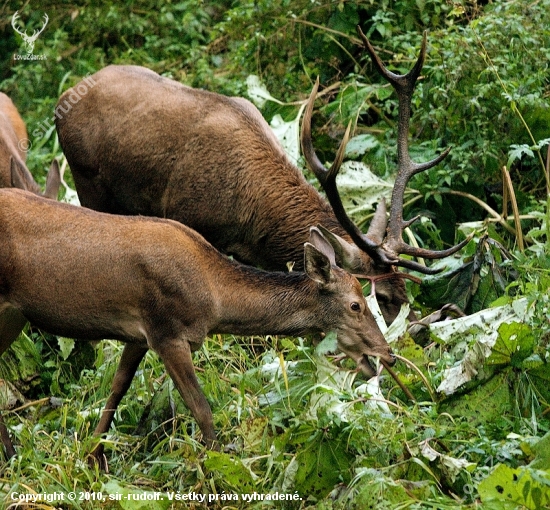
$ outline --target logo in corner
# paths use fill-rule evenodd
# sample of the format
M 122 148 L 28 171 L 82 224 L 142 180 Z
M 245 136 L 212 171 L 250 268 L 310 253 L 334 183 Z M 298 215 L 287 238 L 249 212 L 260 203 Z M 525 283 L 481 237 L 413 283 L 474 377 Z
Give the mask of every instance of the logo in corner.
M 33 31 L 32 35 L 28 35 L 26 31 L 20 30 L 17 26 L 17 21 L 20 17 L 20 16 L 17 10 L 12 17 L 11 25 L 16 32 L 22 37 L 25 50 L 28 54 L 24 55 L 14 55 L 14 59 L 33 60 L 43 60 L 47 57 L 44 55 L 33 55 L 34 45 L 39 36 L 44 30 L 49 20 L 48 14 L 44 14 L 44 19 L 43 26 L 38 30 Z

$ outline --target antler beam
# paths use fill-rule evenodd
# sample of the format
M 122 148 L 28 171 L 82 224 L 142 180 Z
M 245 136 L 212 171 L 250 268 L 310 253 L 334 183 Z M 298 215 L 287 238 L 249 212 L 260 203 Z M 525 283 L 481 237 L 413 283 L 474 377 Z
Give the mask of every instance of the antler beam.
M 357 246 L 369 255 L 375 262 L 408 268 L 426 274 L 435 274 L 441 270 L 429 268 L 410 259 L 403 259 L 398 255 L 406 255 L 431 259 L 440 259 L 455 253 L 468 243 L 471 237 L 446 250 L 437 251 L 414 247 L 404 242 L 402 235 L 404 229 L 411 225 L 418 217 L 403 221 L 404 194 L 407 185 L 412 176 L 433 167 L 443 160 L 449 152 L 449 147 L 431 161 L 417 164 L 410 159 L 408 139 L 411 111 L 411 100 L 415 85 L 424 63 L 428 36 L 424 33 L 419 57 L 411 70 L 405 76 L 388 71 L 359 27 L 357 31 L 377 70 L 392 85 L 398 96 L 398 108 L 399 112 L 397 149 L 398 163 L 398 171 L 392 194 L 389 221 L 385 219 L 386 209 L 384 201 L 380 202 L 374 217 L 372 223 L 378 225 L 377 230 L 382 230 L 387 225 L 385 237 L 381 239 L 363 234 L 347 215 L 337 189 L 336 177 L 342 163 L 346 145 L 350 134 L 349 124 L 335 159 L 329 170 L 321 163 L 314 150 L 311 135 L 311 118 L 319 84 L 317 79 L 305 109 L 301 132 L 301 142 L 305 160 L 321 184 L 338 220 Z
M 398 96 L 398 110 L 399 114 L 397 151 L 398 163 L 398 173 L 393 190 L 387 234 L 384 245 L 387 250 L 396 255 L 403 254 L 431 259 L 440 259 L 455 253 L 468 243 L 469 238 L 446 250 L 437 251 L 424 249 L 411 246 L 403 241 L 402 236 L 403 230 L 413 223 L 418 217 L 412 219 L 408 221 L 403 221 L 403 207 L 405 190 L 410 178 L 416 174 L 429 169 L 441 162 L 450 153 L 450 148 L 445 149 L 442 153 L 432 160 L 424 163 L 414 163 L 409 156 L 408 137 L 411 113 L 411 103 L 413 91 L 425 60 L 427 41 L 427 35 L 424 31 L 419 57 L 410 72 L 405 75 L 401 75 L 390 72 L 384 65 L 360 27 L 356 28 L 375 66 L 380 74 L 392 85 Z M 427 268 L 409 260 L 399 259 L 399 266 L 418 270 L 428 275 Z
M 347 143 L 349 139 L 351 124 L 348 124 L 344 137 L 340 145 L 335 159 L 331 167 L 327 170 L 317 156 L 313 147 L 311 132 L 311 119 L 314 105 L 319 85 L 319 78 L 317 78 L 305 109 L 301 130 L 301 144 L 305 160 L 319 181 L 325 192 L 337 219 L 343 228 L 350 236 L 356 245 L 371 256 L 375 261 L 394 266 L 398 262 L 398 258 L 394 257 L 390 258 L 388 253 L 382 248 L 379 241 L 371 239 L 360 231 L 347 214 L 340 198 L 336 183 L 336 178 L 343 160 Z M 386 210 L 385 205 L 380 207 L 378 214 L 377 221 L 385 221 Z

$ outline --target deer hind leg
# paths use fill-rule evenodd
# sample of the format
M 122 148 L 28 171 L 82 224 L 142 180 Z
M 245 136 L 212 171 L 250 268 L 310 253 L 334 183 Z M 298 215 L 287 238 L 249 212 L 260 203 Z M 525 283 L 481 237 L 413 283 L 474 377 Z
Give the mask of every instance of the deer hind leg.
M 26 318 L 16 309 L 10 307 L 0 311 L 0 356 L 12 344 L 21 332 L 27 322 Z M 4 448 L 7 459 L 15 456 L 16 452 L 1 414 L 0 415 L 0 439 Z
M 148 349 L 131 344 L 126 344 L 123 351 L 117 370 L 112 383 L 111 393 L 102 414 L 99 422 L 93 434 L 99 436 L 107 432 L 113 420 L 117 408 L 121 400 L 127 392 L 139 365 L 146 353 Z M 107 471 L 108 467 L 106 458 L 104 454 L 104 447 L 102 443 L 99 443 L 89 456 L 89 465 L 97 464 L 103 470 Z
M 194 370 L 191 353 L 191 348 L 188 341 L 179 339 L 181 340 L 165 341 L 159 342 L 154 348 L 161 358 L 169 374 L 186 404 L 199 426 L 202 432 L 204 441 L 207 447 L 213 449 L 218 449 L 219 447 L 213 424 L 213 416 L 209 405 L 201 389 Z
M 0 311 L 0 355 L 8 349 L 11 344 L 15 341 L 23 329 L 27 322 L 27 319 L 15 308 L 10 307 Z

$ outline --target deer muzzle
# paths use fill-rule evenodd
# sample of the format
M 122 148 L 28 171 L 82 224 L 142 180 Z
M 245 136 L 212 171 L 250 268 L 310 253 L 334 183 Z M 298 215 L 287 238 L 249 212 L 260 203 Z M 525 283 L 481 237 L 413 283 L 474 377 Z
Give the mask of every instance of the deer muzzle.
M 357 365 L 363 374 L 368 378 L 374 377 L 376 375 L 377 371 L 372 359 L 373 355 L 362 354 L 357 361 Z M 383 365 L 391 367 L 395 365 L 397 359 L 389 347 L 388 348 L 388 353 L 384 355 L 377 356 L 375 357 L 379 357 Z

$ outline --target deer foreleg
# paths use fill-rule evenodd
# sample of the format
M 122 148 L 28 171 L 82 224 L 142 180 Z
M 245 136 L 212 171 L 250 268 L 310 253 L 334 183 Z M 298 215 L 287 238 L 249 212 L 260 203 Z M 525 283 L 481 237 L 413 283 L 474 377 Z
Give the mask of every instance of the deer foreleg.
M 218 449 L 218 445 L 217 438 L 214 430 L 212 413 L 209 405 L 201 389 L 195 373 L 192 361 L 191 349 L 189 343 L 184 340 L 177 340 L 173 341 L 165 341 L 154 347 L 154 348 L 163 361 L 167 370 L 183 399 L 193 415 L 199 426 L 203 434 L 203 438 L 208 448 Z

